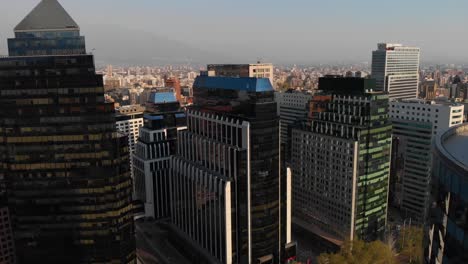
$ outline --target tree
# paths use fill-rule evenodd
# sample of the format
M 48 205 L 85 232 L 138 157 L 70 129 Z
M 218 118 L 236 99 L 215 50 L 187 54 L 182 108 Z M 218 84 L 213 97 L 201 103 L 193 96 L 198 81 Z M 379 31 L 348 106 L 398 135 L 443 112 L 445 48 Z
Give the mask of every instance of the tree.
M 398 241 L 398 247 L 400 255 L 406 259 L 408 263 L 413 264 L 418 264 L 424 262 L 424 250 L 423 241 L 424 233 L 422 228 L 418 227 L 411 226 L 402 229 Z
M 323 254 L 318 257 L 318 263 L 321 264 L 396 264 L 397 262 L 395 254 L 389 246 L 385 244 L 380 241 L 376 241 L 368 243 L 360 240 L 356 240 L 352 241 L 346 241 L 343 245 L 338 253 L 334 254 Z

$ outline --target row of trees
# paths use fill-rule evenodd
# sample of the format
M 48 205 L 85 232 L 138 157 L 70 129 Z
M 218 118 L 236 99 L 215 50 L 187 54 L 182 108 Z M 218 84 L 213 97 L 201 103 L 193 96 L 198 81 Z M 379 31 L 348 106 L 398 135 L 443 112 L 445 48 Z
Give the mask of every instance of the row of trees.
M 318 257 L 318 264 L 397 264 L 402 263 L 417 264 L 424 263 L 423 234 L 423 229 L 416 227 L 408 227 L 401 230 L 398 240 L 396 241 L 392 238 L 388 239 L 385 243 L 381 241 L 365 242 L 360 240 L 348 241 L 345 242 L 338 253 L 334 254 L 323 254 Z

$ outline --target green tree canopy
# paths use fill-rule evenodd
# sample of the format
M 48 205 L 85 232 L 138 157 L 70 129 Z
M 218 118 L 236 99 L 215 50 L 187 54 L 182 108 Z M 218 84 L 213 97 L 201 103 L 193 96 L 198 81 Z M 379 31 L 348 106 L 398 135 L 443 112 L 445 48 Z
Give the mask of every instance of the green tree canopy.
M 335 254 L 323 254 L 318 257 L 318 263 L 321 264 L 396 264 L 397 260 L 393 251 L 389 246 L 385 244 L 380 241 L 376 241 L 368 243 L 360 240 L 356 240 L 354 241 L 346 241 L 339 252 Z

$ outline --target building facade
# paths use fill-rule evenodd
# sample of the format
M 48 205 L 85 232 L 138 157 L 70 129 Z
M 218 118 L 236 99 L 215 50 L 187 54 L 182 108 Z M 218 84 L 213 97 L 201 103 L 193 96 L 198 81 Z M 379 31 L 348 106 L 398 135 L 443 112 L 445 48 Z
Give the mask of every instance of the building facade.
M 464 107 L 463 105 L 450 102 L 417 100 L 404 100 L 400 101 L 395 101 L 390 103 L 390 116 L 393 126 L 393 132 L 392 189 L 391 199 L 394 204 L 399 207 L 406 218 L 411 218 L 414 222 L 421 223 L 425 223 L 429 205 L 430 195 L 430 185 L 432 169 L 432 146 L 433 140 L 437 135 L 441 135 L 451 127 L 461 124 L 463 120 Z
M 172 194 L 172 222 L 205 252 L 221 263 L 284 263 L 286 257 L 291 248 L 290 219 L 287 214 L 288 188 L 285 168 L 280 167 L 279 125 L 274 98 L 274 91 L 268 79 L 198 76 L 194 85 L 194 105 L 187 113 L 187 130 L 179 133 L 177 154 L 171 159 L 173 185 Z
M 430 223 L 428 233 L 428 242 L 426 250 L 426 256 L 428 263 L 434 264 L 461 263 L 468 263 L 468 222 L 467 218 L 468 206 L 468 157 L 465 152 L 468 147 L 468 124 L 463 124 L 452 128 L 444 134 L 438 135 L 435 140 L 433 176 L 432 185 L 432 201 L 430 209 Z
M 207 71 L 215 71 L 215 76 L 226 77 L 242 77 L 263 78 L 268 78 L 274 87 L 274 69 L 273 64 L 269 63 L 259 63 L 253 64 L 211 64 L 207 66 Z
M 392 127 L 388 115 L 388 95 L 383 92 L 374 92 L 375 82 L 369 79 L 355 78 L 346 78 L 339 76 L 328 76 L 319 79 L 319 94 L 314 95 L 310 108 L 310 119 L 292 130 L 292 159 L 291 164 L 293 179 L 293 222 L 303 228 L 312 232 L 323 239 L 336 245 L 342 244 L 344 240 L 353 239 L 375 240 L 382 237 L 386 227 L 388 188 L 390 165 L 391 131 Z
M 171 214 L 170 183 L 171 183 L 170 166 L 170 156 L 176 154 L 176 147 L 178 131 L 186 128 L 186 116 L 175 96 L 173 92 L 153 92 L 150 96 L 150 100 L 148 104 L 151 111 L 147 111 L 144 116 L 144 126 L 140 128 L 140 137 L 136 146 L 136 150 L 133 156 L 133 165 L 136 196 L 138 200 L 143 202 L 145 206 L 145 217 L 157 219 L 165 219 L 170 218 Z
M 0 167 L 0 263 L 5 264 L 16 264 L 16 254 L 14 244 L 14 240 L 11 221 L 10 214 L 7 201 L 5 175 L 2 167 Z
M 435 100 L 439 95 L 439 88 L 437 82 L 434 80 L 426 80 L 420 83 L 420 90 L 419 97 L 426 100 Z
M 275 92 L 275 100 L 278 106 L 278 114 L 280 118 L 281 143 L 286 145 L 286 153 L 289 153 L 290 146 L 291 132 L 291 128 L 296 122 L 306 118 L 308 113 L 308 108 L 310 100 L 312 100 L 312 93 L 301 92 L 289 91 L 287 92 Z
M 139 130 L 143 125 L 143 117 L 145 108 L 139 105 L 130 105 L 128 106 L 123 106 L 116 109 L 117 114 L 116 115 L 116 127 L 118 131 L 126 135 L 127 134 L 130 153 L 131 155 L 135 151 L 136 143 L 139 137 Z
M 0 58 L 0 138 L 0 167 L 5 178 L 7 201 L 11 216 L 18 263 L 135 263 L 135 247 L 131 193 L 132 189 L 127 139 L 116 131 L 114 105 L 105 103 L 102 76 L 96 74 L 93 56 L 85 53 L 84 38 L 79 36 L 79 27 L 56 0 L 43 0 L 15 29 L 16 38 L 9 40 L 10 57 Z
M 15 249 L 14 244 L 10 214 L 7 205 L 0 205 L 0 233 L 1 237 L 0 242 L 0 263 L 8 264 L 12 264 L 16 263 Z
M 400 44 L 396 44 L 380 43 L 377 50 L 373 51 L 372 60 L 372 78 L 376 80 L 376 89 L 388 92 L 390 100 L 399 99 L 414 99 L 418 98 L 419 74 L 420 49 L 415 47 L 407 47 Z

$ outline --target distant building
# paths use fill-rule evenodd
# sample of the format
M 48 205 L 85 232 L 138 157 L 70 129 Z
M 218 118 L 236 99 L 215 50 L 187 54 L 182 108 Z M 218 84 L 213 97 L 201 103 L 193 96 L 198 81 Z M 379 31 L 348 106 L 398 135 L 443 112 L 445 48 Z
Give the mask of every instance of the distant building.
M 170 195 L 171 191 L 170 156 L 176 154 L 176 147 L 178 131 L 186 128 L 186 116 L 175 96 L 174 92 L 151 92 L 149 104 L 153 106 L 144 114 L 144 126 L 140 128 L 140 135 L 133 158 L 133 165 L 135 188 L 137 199 L 143 202 L 145 206 L 145 216 L 156 219 L 162 219 L 171 217 L 171 208 L 172 204 Z
M 390 103 L 390 115 L 393 125 L 393 131 L 392 190 L 391 200 L 400 208 L 404 216 L 408 218 L 412 218 L 413 222 L 421 223 L 425 223 L 430 202 L 430 189 L 432 161 L 432 147 L 434 138 L 444 133 L 451 127 L 461 124 L 463 121 L 464 109 L 464 105 L 449 102 L 437 101 L 414 100 L 395 101 Z
M 269 79 L 198 76 L 194 84 L 194 106 L 187 111 L 187 130 L 179 132 L 177 154 L 171 159 L 173 187 L 171 199 L 173 203 L 172 222 L 184 235 L 190 241 L 195 244 L 212 259 L 213 263 L 284 263 L 295 247 L 291 244 L 290 219 L 287 208 L 290 203 L 290 177 L 287 181 L 286 170 L 280 166 L 279 121 L 276 112 L 277 107 L 274 98 L 274 92 Z
M 174 77 L 168 77 L 170 78 L 165 78 L 165 87 L 172 88 L 174 89 L 176 98 L 178 102 L 183 103 L 182 100 L 182 94 L 180 81 L 178 78 Z
M 437 82 L 434 80 L 426 80 L 422 82 L 420 86 L 421 87 L 420 90 L 419 97 L 426 100 L 434 100 L 439 96 L 439 92 L 438 90 L 439 88 Z
M 462 124 L 449 130 L 443 134 L 437 134 L 435 141 L 432 185 L 431 193 L 432 197 L 430 209 L 430 223 L 427 235 L 428 241 L 425 253 L 427 263 L 468 263 L 468 252 L 467 248 L 468 234 L 465 229 L 468 225 L 468 219 L 466 215 L 468 211 L 468 157 L 467 153 L 468 145 L 468 124 Z
M 407 47 L 400 44 L 396 44 L 380 43 L 377 50 L 373 51 L 372 62 L 372 78 L 376 80 L 376 89 L 388 92 L 390 100 L 401 99 L 418 99 L 419 71 L 420 49 L 415 47 Z
M 264 78 L 268 78 L 274 87 L 274 69 L 273 64 L 269 63 L 258 63 L 256 64 L 211 64 L 207 66 L 207 71 L 215 71 L 215 76 L 226 77 L 243 77 Z
M 319 94 L 314 95 L 311 105 L 310 119 L 292 130 L 292 159 L 291 163 L 293 186 L 293 222 L 328 242 L 339 246 L 346 240 L 360 239 L 367 240 L 375 240 L 383 237 L 387 221 L 387 203 L 390 166 L 391 134 L 392 127 L 388 115 L 388 95 L 381 91 L 375 91 L 375 80 L 358 78 L 347 78 L 339 76 L 327 76 L 319 79 Z
M 107 77 L 109 78 L 106 78 L 104 83 L 104 87 L 106 91 L 114 89 L 118 89 L 122 87 L 122 83 L 120 79 L 111 77 L 112 78 Z
M 281 143 L 285 145 L 285 154 L 288 161 L 290 159 L 291 129 L 294 124 L 299 121 L 307 118 L 308 110 L 309 103 L 312 98 L 312 94 L 305 92 L 288 91 L 286 92 L 275 92 L 275 101 L 277 102 L 278 110 L 278 114 L 280 118 L 280 123 Z
M 112 78 L 113 76 L 113 67 L 112 65 L 108 65 L 107 68 L 106 73 L 107 77 Z
M 104 102 L 103 76 L 96 74 L 93 55 L 87 54 L 84 39 L 77 24 L 56 0 L 42 0 L 15 28 L 15 38 L 8 40 L 10 57 L 0 57 L 0 159 L 0 177 L 5 177 L 7 202 L 11 218 L 17 259 L 17 263 L 136 263 L 136 256 L 133 215 L 132 190 L 127 139 L 118 133 L 115 127 L 115 112 L 113 104 Z M 3 239 L 11 234 L 7 224 L 0 227 L 0 251 L 7 249 L 10 253 L 11 245 Z M 6 209 L 1 209 L 0 222 L 8 218 Z

